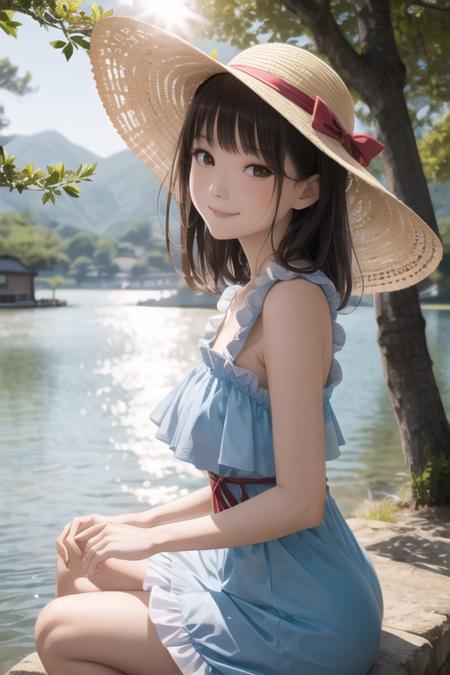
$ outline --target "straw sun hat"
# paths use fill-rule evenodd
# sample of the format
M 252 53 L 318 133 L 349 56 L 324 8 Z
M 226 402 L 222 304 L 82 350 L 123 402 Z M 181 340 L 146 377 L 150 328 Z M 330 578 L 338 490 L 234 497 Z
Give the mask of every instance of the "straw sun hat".
M 278 43 L 259 44 L 244 50 L 224 65 L 176 35 L 159 27 L 131 17 L 109 16 L 98 21 L 91 34 L 90 56 L 94 78 L 102 103 L 116 130 L 132 151 L 166 188 L 178 138 L 188 106 L 199 84 L 216 73 L 231 73 L 277 111 L 322 151 L 350 172 L 346 194 L 350 226 L 357 259 L 352 261 L 353 293 L 362 291 L 360 267 L 364 282 L 364 293 L 398 290 L 415 284 L 429 275 L 442 260 L 443 250 L 439 238 L 419 216 L 387 189 L 365 167 L 385 146 L 369 135 L 354 133 L 354 104 L 349 90 L 339 75 L 324 61 L 306 50 L 290 44 Z M 178 191 L 175 187 L 174 198 L 179 203 Z

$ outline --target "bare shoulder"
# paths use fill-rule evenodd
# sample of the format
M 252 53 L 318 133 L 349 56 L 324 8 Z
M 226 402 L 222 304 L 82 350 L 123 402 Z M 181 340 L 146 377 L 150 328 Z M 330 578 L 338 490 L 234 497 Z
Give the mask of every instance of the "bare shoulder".
M 324 292 L 319 284 L 313 282 L 303 277 L 296 277 L 292 279 L 278 281 L 269 290 L 266 295 L 262 310 L 263 322 L 266 326 L 277 326 L 281 331 L 281 327 L 291 328 L 301 324 L 305 326 L 306 318 L 310 324 L 313 331 L 315 325 L 318 330 L 321 326 L 326 333 L 330 323 L 330 315 L 328 302 Z
M 302 381 L 305 382 L 305 361 L 310 369 L 314 367 L 322 383 L 326 381 L 327 374 L 329 370 L 332 339 L 332 324 L 328 301 L 321 286 L 303 277 L 296 277 L 292 279 L 279 281 L 270 288 L 265 297 L 262 312 L 262 357 L 269 379 L 271 370 L 281 372 L 288 370 L 294 375 L 292 368 L 303 369 Z

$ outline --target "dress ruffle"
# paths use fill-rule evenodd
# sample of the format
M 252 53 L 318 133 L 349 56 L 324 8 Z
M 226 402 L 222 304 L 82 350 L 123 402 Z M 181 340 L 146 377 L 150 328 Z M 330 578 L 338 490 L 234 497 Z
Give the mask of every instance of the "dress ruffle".
M 147 591 L 151 589 L 148 611 L 148 615 L 155 627 L 163 646 L 168 650 L 171 656 L 184 675 L 209 675 L 212 671 L 207 661 L 203 659 L 193 645 L 183 617 L 175 594 L 171 590 L 171 558 L 169 553 L 162 552 L 150 557 L 149 564 L 143 583 L 143 590 Z
M 286 280 L 301 276 L 321 286 L 327 298 L 330 309 L 332 324 L 333 356 L 325 388 L 331 391 L 342 379 L 342 370 L 340 364 L 334 357 L 335 352 L 341 350 L 345 343 L 346 335 L 343 326 L 336 321 L 340 300 L 340 296 L 331 280 L 320 270 L 310 273 L 292 271 L 273 261 L 266 268 L 266 272 L 255 279 L 255 287 L 246 294 L 243 306 L 238 310 L 235 315 L 239 328 L 231 341 L 224 348 L 224 357 L 210 348 L 212 342 L 220 325 L 224 318 L 229 306 L 238 290 L 243 287 L 238 283 L 227 287 L 222 294 L 217 304 L 219 314 L 211 316 L 206 327 L 206 334 L 199 341 L 200 349 L 216 355 L 222 359 L 226 358 L 228 363 L 234 366 L 234 372 L 237 377 L 245 377 L 245 373 L 251 375 L 256 382 L 256 389 L 258 384 L 257 376 L 245 369 L 234 365 L 234 361 L 263 306 L 265 295 L 276 280 Z
M 226 475 L 232 475 L 229 468 L 262 476 L 274 476 L 275 470 L 269 390 L 259 386 L 258 378 L 252 371 L 236 365 L 234 361 L 262 307 L 265 295 L 276 279 L 288 279 L 301 275 L 320 285 L 326 295 L 330 308 L 333 330 L 333 356 L 323 396 L 323 409 L 325 433 L 325 460 L 329 461 L 340 456 L 339 446 L 344 445 L 345 440 L 330 401 L 333 389 L 342 380 L 342 370 L 334 355 L 345 344 L 345 330 L 336 320 L 340 298 L 331 280 L 321 270 L 309 274 L 287 270 L 273 261 L 266 269 L 266 273 L 255 279 L 255 287 L 246 297 L 245 305 L 237 311 L 236 317 L 240 327 L 232 340 L 225 346 L 224 354 L 220 354 L 210 347 L 235 293 L 241 288 L 239 284 L 226 287 L 216 305 L 220 313 L 209 317 L 204 335 L 197 344 L 203 360 L 150 412 L 150 419 L 160 427 L 154 436 L 169 445 L 178 459 L 192 463 L 196 468 Z

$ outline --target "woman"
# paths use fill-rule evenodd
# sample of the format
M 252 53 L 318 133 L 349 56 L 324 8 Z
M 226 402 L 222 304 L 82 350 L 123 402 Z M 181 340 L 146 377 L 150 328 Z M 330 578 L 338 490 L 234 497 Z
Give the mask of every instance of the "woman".
M 155 436 L 169 445 L 176 457 L 205 471 L 210 485 L 181 499 L 132 516 L 74 518 L 57 541 L 60 554 L 70 550 L 69 573 L 59 558 L 61 594 L 42 610 L 36 624 L 37 649 L 49 674 L 151 673 L 364 675 L 376 659 L 381 637 L 383 606 L 381 587 L 369 557 L 348 526 L 326 484 L 326 462 L 339 457 L 344 438 L 330 403 L 331 393 L 343 376 L 335 354 L 344 345 L 345 332 L 335 319 L 356 289 L 371 292 L 404 288 L 427 276 L 443 257 L 440 242 L 428 226 L 375 179 L 365 167 L 384 146 L 366 134 L 353 134 L 354 112 L 351 96 L 340 76 L 321 59 L 294 45 L 269 43 L 249 48 L 223 66 L 172 33 L 134 19 L 108 16 L 93 31 L 90 53 L 96 82 L 104 107 L 124 140 L 169 191 L 166 220 L 168 243 L 170 198 L 173 194 L 180 207 L 182 268 L 188 287 L 216 292 L 218 283 L 229 281 L 199 343 L 200 363 L 152 410 L 151 419 L 159 426 Z

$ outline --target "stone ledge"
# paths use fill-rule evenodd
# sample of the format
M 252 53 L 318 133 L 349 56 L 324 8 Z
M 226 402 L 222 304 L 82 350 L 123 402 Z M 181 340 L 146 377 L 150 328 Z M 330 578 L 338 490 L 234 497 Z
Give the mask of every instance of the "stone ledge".
M 383 635 L 379 657 L 367 675 L 407 674 L 412 675 L 450 675 L 450 507 L 426 507 L 415 510 L 411 504 L 396 512 L 397 522 L 393 523 L 349 517 L 346 521 L 368 553 L 380 578 L 384 601 Z
M 384 614 L 382 638 L 379 656 L 367 675 L 450 675 L 450 507 L 425 507 L 415 511 L 411 505 L 397 512 L 398 522 L 394 523 L 350 517 L 346 521 L 368 553 L 380 578 L 384 601 Z M 33 652 L 8 671 L 5 675 L 44 675 L 45 671 L 37 653 Z

